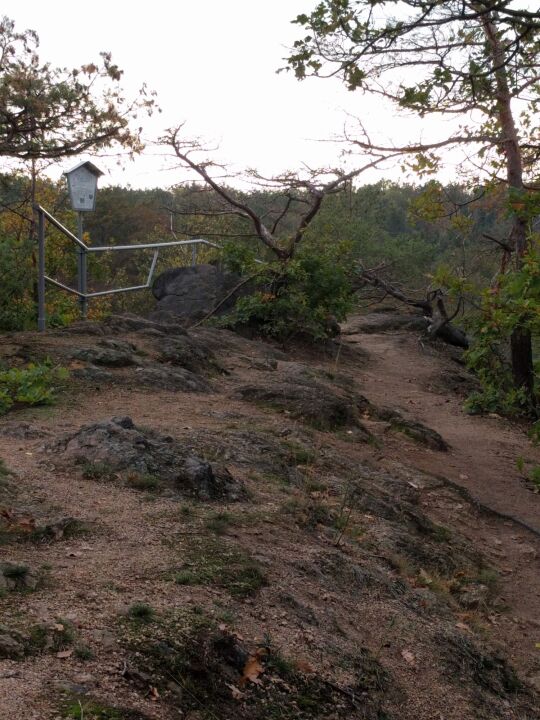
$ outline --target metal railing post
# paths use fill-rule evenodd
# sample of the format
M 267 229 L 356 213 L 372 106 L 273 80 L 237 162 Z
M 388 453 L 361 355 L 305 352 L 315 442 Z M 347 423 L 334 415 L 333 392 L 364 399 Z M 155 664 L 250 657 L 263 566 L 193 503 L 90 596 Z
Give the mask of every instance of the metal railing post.
M 85 296 L 87 292 L 87 253 L 85 247 L 78 246 L 78 290 L 80 294 L 79 301 L 81 318 L 86 320 L 88 302 Z M 78 235 L 79 239 L 83 244 L 83 212 L 78 212 Z
M 45 290 L 47 282 L 62 290 L 75 295 L 79 298 L 79 303 L 82 317 L 86 318 L 89 299 L 104 296 L 147 289 L 151 287 L 154 273 L 156 268 L 160 249 L 175 247 L 192 246 L 192 262 L 195 266 L 198 260 L 197 249 L 199 245 L 221 249 L 220 245 L 201 238 L 193 238 L 189 240 L 178 240 L 153 243 L 144 243 L 128 245 L 96 246 L 89 246 L 84 243 L 83 234 L 83 214 L 79 211 L 78 218 L 78 231 L 77 236 L 69 230 L 44 208 L 37 204 L 34 211 L 38 214 L 39 233 L 38 294 L 38 330 L 44 330 L 46 323 L 45 300 Z M 145 284 L 100 291 L 88 292 L 87 285 L 87 262 L 89 253 L 95 253 L 149 250 L 153 250 L 153 257 Z M 47 221 L 76 245 L 77 251 L 77 290 L 47 275 L 45 271 L 45 225 Z
M 45 218 L 42 212 L 38 209 L 38 331 L 44 331 L 46 326 L 45 291 Z

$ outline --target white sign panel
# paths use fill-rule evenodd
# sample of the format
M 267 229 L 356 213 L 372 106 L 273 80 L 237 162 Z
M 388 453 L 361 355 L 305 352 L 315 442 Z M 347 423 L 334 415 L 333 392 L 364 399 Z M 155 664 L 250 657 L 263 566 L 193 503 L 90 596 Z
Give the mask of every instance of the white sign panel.
M 82 166 L 68 174 L 68 183 L 72 206 L 75 211 L 92 211 L 95 207 L 95 200 L 97 185 L 97 179 L 96 175 L 86 168 Z

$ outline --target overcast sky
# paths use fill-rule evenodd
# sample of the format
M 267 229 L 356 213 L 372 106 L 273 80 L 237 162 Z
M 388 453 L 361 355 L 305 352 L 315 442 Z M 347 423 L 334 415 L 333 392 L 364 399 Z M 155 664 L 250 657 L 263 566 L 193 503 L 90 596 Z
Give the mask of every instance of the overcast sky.
M 300 83 L 289 73 L 275 74 L 292 43 L 302 31 L 290 21 L 299 13 L 311 10 L 316 0 L 207 0 L 203 2 L 155 0 L 139 5 L 121 0 L 94 0 L 84 4 L 59 0 L 48 3 L 36 0 L 3 0 L 2 13 L 15 20 L 17 29 L 33 28 L 39 33 L 41 58 L 57 65 L 73 67 L 95 60 L 99 52 L 106 49 L 125 72 L 123 85 L 131 95 L 144 82 L 157 93 L 163 112 L 145 123 L 145 138 L 155 140 L 163 130 L 186 120 L 186 134 L 201 135 L 219 145 L 218 158 L 237 168 L 254 167 L 268 174 L 299 167 L 302 162 L 311 166 L 338 165 L 340 148 L 322 141 L 340 134 L 347 113 L 361 116 L 365 124 L 393 141 L 425 135 L 433 129 L 402 117 L 397 118 L 391 108 L 357 93 L 349 93 L 338 81 L 310 79 Z M 99 160 L 107 171 L 105 182 L 139 187 L 168 186 L 186 178 L 180 171 L 163 169 L 166 162 L 149 143 L 144 155 L 119 168 L 113 161 Z M 400 178 L 400 170 L 384 172 L 387 177 Z M 369 182 L 381 178 L 381 173 L 368 175 Z M 70 160 L 62 169 L 74 164 Z

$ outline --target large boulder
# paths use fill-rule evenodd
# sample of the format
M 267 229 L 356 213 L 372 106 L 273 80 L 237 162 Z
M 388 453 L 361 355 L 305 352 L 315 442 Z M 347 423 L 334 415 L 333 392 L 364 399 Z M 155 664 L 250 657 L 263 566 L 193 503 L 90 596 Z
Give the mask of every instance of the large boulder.
M 202 319 L 210 313 L 223 301 L 216 313 L 217 315 L 225 313 L 233 307 L 240 292 L 232 292 L 241 281 L 240 277 L 234 273 L 226 272 L 213 265 L 204 264 L 190 267 L 181 267 L 168 270 L 157 277 L 153 285 L 152 291 L 158 302 L 156 310 L 150 315 L 151 319 L 158 322 L 169 321 L 175 316 L 182 325 L 187 327 Z

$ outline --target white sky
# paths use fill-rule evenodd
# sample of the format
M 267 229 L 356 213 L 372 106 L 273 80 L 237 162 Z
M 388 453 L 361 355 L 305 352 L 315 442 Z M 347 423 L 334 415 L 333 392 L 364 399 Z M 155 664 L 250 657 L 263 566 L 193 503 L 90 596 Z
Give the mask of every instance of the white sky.
M 302 162 L 312 166 L 339 165 L 339 147 L 319 141 L 339 134 L 345 121 L 345 112 L 361 116 L 367 127 L 380 131 L 383 139 L 402 140 L 417 138 L 422 129 L 419 121 L 395 116 L 391 107 L 346 90 L 339 81 L 310 79 L 300 83 L 289 73 L 275 74 L 293 41 L 302 34 L 302 29 L 290 22 L 298 13 L 312 10 L 316 0 L 206 0 L 198 2 L 183 0 L 136 3 L 123 0 L 94 0 L 83 4 L 65 0 L 3 0 L 1 12 L 16 21 L 17 30 L 32 28 L 40 34 L 40 57 L 56 65 L 74 67 L 97 59 L 100 50 L 112 51 L 114 61 L 125 71 L 123 85 L 131 95 L 144 82 L 157 93 L 163 112 L 144 123 L 146 139 L 155 140 L 165 128 L 186 121 L 186 135 L 199 135 L 219 144 L 218 158 L 238 168 L 254 167 L 268 174 L 299 167 Z M 150 144 L 143 155 L 119 168 L 114 161 L 101 159 L 98 164 L 108 170 L 103 182 L 137 187 L 169 186 L 186 178 L 184 171 L 163 169 L 166 162 Z M 365 181 L 375 181 L 381 177 L 401 178 L 400 170 L 365 175 Z M 75 162 L 71 160 L 51 173 L 57 177 Z

